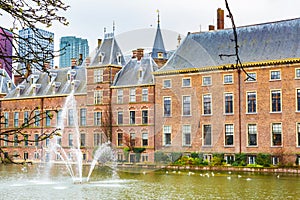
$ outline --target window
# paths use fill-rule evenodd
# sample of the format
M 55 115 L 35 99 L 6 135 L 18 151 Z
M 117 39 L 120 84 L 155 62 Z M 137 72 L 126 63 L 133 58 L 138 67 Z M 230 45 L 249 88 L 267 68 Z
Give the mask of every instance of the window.
M 18 139 L 18 135 L 16 134 L 14 134 L 14 146 L 18 146 L 19 140 Z
M 246 81 L 249 82 L 255 82 L 257 80 L 256 75 L 256 73 L 254 72 L 249 72 L 246 78 Z
M 4 127 L 7 128 L 9 127 L 9 114 L 10 113 L 6 112 L 4 114 Z
M 228 75 L 224 75 L 223 79 L 224 78 L 223 82 L 224 80 L 224 84 L 228 84 L 233 83 L 233 78 L 232 74 L 226 74 Z
M 35 146 L 38 146 L 39 142 L 39 134 L 34 134 Z
M 87 136 L 83 133 L 81 133 L 80 136 L 80 146 L 83 147 L 85 146 L 86 139 L 85 141 L 86 138 L 84 137 Z
M 207 86 L 212 84 L 211 76 L 205 76 L 203 77 L 202 78 L 202 84 L 203 86 Z
M 82 126 L 86 126 L 86 119 L 87 109 L 85 108 L 81 108 L 80 111 L 80 125 Z
M 297 111 L 300 111 L 300 89 L 297 89 L 297 95 L 296 93 L 297 97 Z
M 148 146 L 148 133 L 142 133 L 142 146 Z
M 18 127 L 19 125 L 19 112 L 14 112 L 14 127 Z
M 165 126 L 164 125 L 163 130 L 164 138 L 163 136 L 164 141 L 163 139 L 163 144 L 166 146 L 171 145 L 171 126 Z
M 257 146 L 257 125 L 255 124 L 248 124 L 248 146 Z
M 183 78 L 182 81 L 182 87 L 190 87 L 191 85 L 191 79 L 189 78 Z
M 255 159 L 256 161 L 256 156 L 252 155 L 249 155 L 248 158 L 248 164 L 256 164 L 256 162 Z
M 34 120 L 35 118 L 34 124 L 36 127 L 40 126 L 40 122 L 41 118 L 40 115 L 40 111 L 36 110 L 35 113 Z
M 234 129 L 233 124 L 226 124 L 225 127 L 225 145 L 233 145 L 234 143 L 234 139 L 233 141 L 234 137 L 233 139 L 234 133 Z
M 34 159 L 39 159 L 39 152 L 34 152 Z
M 171 97 L 164 97 L 164 117 L 168 117 L 171 116 Z
M 117 92 L 117 102 L 118 104 L 122 104 L 123 102 L 123 90 L 122 89 L 118 89 Z
M 135 124 L 135 111 L 130 111 L 130 124 Z
M 102 137 L 100 136 L 103 136 L 99 133 L 94 133 L 94 146 L 98 146 L 102 144 Z
M 45 119 L 45 125 L 46 127 L 50 127 L 51 123 L 52 113 L 48 110 L 44 113 L 46 114 Z
M 57 119 L 56 117 L 57 121 L 56 125 L 57 123 L 57 126 L 61 126 L 59 125 L 63 124 L 62 115 L 62 110 L 58 110 L 57 115 Z
M 280 78 L 281 74 L 280 76 L 280 71 L 276 70 L 278 71 L 271 71 L 270 74 L 270 79 L 273 80 L 280 80 L 281 76 Z
M 233 112 L 233 94 L 231 93 L 226 93 L 225 96 L 225 114 L 232 114 Z
M 28 126 L 29 120 L 29 111 L 24 111 L 24 125 Z
M 24 137 L 24 146 L 28 146 L 28 134 L 25 134 Z
M 123 111 L 118 111 L 118 123 L 119 125 L 123 124 Z
M 73 145 L 73 134 L 69 134 L 68 137 L 68 143 L 69 147 L 72 147 Z
M 3 146 L 8 146 L 8 134 L 4 134 L 4 139 Z
M 281 91 L 279 90 L 273 90 L 275 91 L 271 91 L 271 99 L 272 103 L 271 110 L 273 112 L 281 112 Z
M 212 97 L 211 99 L 211 94 L 207 94 L 203 95 L 203 114 L 206 115 L 212 114 L 212 112 L 211 105 L 212 107 L 211 101 Z
M 163 80 L 163 88 L 171 88 L 171 80 Z
M 277 165 L 279 164 L 279 157 L 273 156 L 272 157 L 272 165 L 276 166 Z
M 123 146 L 123 134 L 122 133 L 118 133 L 118 139 L 117 143 L 118 141 L 118 146 Z
M 211 125 L 203 125 L 203 145 L 207 146 L 211 146 L 212 144 L 212 140 L 211 129 Z
M 48 147 L 50 143 L 50 138 L 46 138 L 45 142 L 46 140 L 45 144 L 47 148 Z
M 68 126 L 74 126 L 74 113 L 73 109 L 69 109 L 68 112 Z
M 256 92 L 247 92 L 247 113 L 256 113 Z
M 96 126 L 100 126 L 101 125 L 102 113 L 103 112 L 94 112 L 94 125 Z
M 56 137 L 56 145 L 57 143 L 60 147 L 62 143 L 62 137 Z
M 300 123 L 297 123 L 297 146 L 300 147 Z
M 103 82 L 103 69 L 95 69 L 94 72 L 94 83 L 98 83 Z
M 130 144 L 133 148 L 135 145 L 135 133 L 130 133 Z
M 224 158 L 226 162 L 226 164 L 232 164 L 235 160 L 234 155 L 224 155 Z
M 191 146 L 191 125 L 183 125 L 182 130 L 183 142 L 183 146 Z
M 297 79 L 300 78 L 300 69 L 296 69 L 295 72 L 295 76 Z
M 143 88 L 142 91 L 142 100 L 143 102 L 147 102 L 148 100 L 148 88 Z
M 97 90 L 95 91 L 94 92 L 94 104 L 102 104 L 103 100 L 103 91 L 101 90 Z
M 130 102 L 136 102 L 136 89 L 135 88 L 131 88 L 130 91 Z
M 272 146 L 281 146 L 282 144 L 282 124 L 280 123 L 273 123 L 272 126 Z
M 142 110 L 142 124 L 148 124 L 148 110 Z
M 183 116 L 190 116 L 191 114 L 191 97 L 189 96 L 183 96 L 182 108 Z

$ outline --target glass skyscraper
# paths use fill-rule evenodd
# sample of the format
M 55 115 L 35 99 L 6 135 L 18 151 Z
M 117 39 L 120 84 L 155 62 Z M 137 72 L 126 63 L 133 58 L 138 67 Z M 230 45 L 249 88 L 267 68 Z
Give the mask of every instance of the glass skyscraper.
M 29 28 L 27 28 L 19 31 L 20 41 L 19 48 L 19 52 L 20 56 L 30 60 L 34 62 L 33 63 L 37 62 L 36 64 L 32 64 L 37 68 L 40 69 L 46 63 L 41 63 L 45 61 L 49 62 L 50 68 L 53 68 L 54 63 L 53 59 L 54 49 L 54 33 L 45 30 L 39 29 L 38 28 L 36 32 Z M 34 72 L 34 67 L 33 70 Z
M 71 66 L 71 59 L 74 58 L 78 60 L 81 53 L 83 61 L 89 54 L 89 48 L 87 39 L 77 38 L 73 36 L 65 36 L 67 37 L 62 37 L 60 40 L 60 49 L 63 49 L 61 53 L 62 54 L 60 57 L 59 66 L 60 68 L 69 67 Z

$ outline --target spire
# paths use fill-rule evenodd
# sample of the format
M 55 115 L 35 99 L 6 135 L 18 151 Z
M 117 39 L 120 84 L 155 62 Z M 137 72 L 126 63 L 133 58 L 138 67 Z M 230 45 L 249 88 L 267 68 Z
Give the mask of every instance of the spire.
M 159 10 L 157 10 L 158 15 L 157 26 L 156 34 L 152 51 L 151 56 L 154 59 L 165 59 L 167 58 L 165 49 L 164 44 L 160 27 L 160 19 Z

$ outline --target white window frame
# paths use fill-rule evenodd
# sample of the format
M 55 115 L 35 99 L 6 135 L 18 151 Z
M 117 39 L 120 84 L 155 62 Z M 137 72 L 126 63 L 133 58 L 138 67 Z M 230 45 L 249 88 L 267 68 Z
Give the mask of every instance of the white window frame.
M 270 81 L 276 81 L 281 80 L 281 70 L 270 70 Z M 279 74 L 279 78 L 273 78 L 272 75 L 273 72 L 278 72 Z
M 210 146 L 208 147 L 212 146 L 213 137 L 212 132 L 212 125 L 210 124 L 203 124 L 202 127 L 202 134 L 203 132 L 202 141 L 202 145 L 205 146 Z M 205 132 L 205 126 L 209 126 L 210 128 L 210 144 L 206 144 L 205 135 L 204 136 Z
M 282 147 L 283 145 L 283 134 L 282 123 L 280 122 L 273 122 L 275 123 L 271 123 L 271 138 L 270 136 L 271 140 L 271 147 Z M 280 129 L 281 133 L 280 131 L 281 139 L 281 144 L 279 145 L 274 145 L 274 141 L 273 139 L 275 138 L 273 138 L 275 134 L 273 134 L 273 129 L 275 124 L 280 125 Z
M 172 126 L 168 125 L 164 125 L 163 128 L 163 146 L 171 146 L 172 144 Z M 166 144 L 166 134 L 170 134 L 170 144 Z
M 163 88 L 171 88 L 172 87 L 172 83 L 171 79 L 164 79 L 163 82 Z M 169 85 L 166 84 L 168 81 Z
M 212 84 L 212 77 L 210 76 L 203 76 L 202 79 L 202 86 L 211 86 Z M 206 79 L 207 77 L 209 81 L 208 80 L 208 84 L 207 81 L 204 80 Z
M 209 94 L 203 94 L 202 97 L 202 114 L 205 115 L 212 115 L 212 105 L 213 107 L 212 102 L 212 94 L 208 93 Z M 210 103 L 209 105 L 210 109 L 210 113 L 205 113 L 205 107 L 206 101 L 205 99 L 206 97 L 210 99 Z
M 103 71 L 105 70 L 101 69 L 95 69 L 94 72 L 94 83 L 99 83 L 103 82 Z
M 191 96 L 187 95 L 183 95 L 182 98 L 182 116 L 192 116 L 191 105 Z M 184 106 L 185 104 L 189 104 L 188 112 L 190 113 L 186 114 L 185 113 L 185 109 L 184 111 L 185 107 Z M 189 98 L 189 102 L 187 103 L 184 102 L 187 101 L 185 98 Z
M 136 88 L 130 88 L 130 100 L 129 98 L 130 101 L 128 102 L 136 102 Z
M 224 74 L 223 77 L 223 84 L 233 84 L 234 82 L 233 78 L 233 74 Z M 232 79 L 229 78 L 230 76 L 231 78 Z
M 142 88 L 142 101 L 144 102 L 148 102 L 148 97 L 149 93 L 147 92 L 149 92 L 148 88 Z
M 192 86 L 191 79 L 190 77 L 184 77 L 186 78 L 182 78 L 182 87 L 191 87 Z M 187 86 L 185 81 L 187 81 L 188 79 L 189 83 L 188 81 L 189 84 Z
M 258 145 L 258 135 L 257 128 L 257 124 L 253 123 L 249 123 L 248 125 L 247 123 L 247 147 L 257 147 Z M 255 145 L 251 145 L 249 140 L 250 136 L 250 134 L 252 135 L 256 135 L 256 143 Z M 255 127 L 254 129 L 250 129 L 250 126 L 255 126 Z
M 248 74 L 246 76 L 246 82 L 256 82 L 257 80 L 257 73 L 255 72 L 248 72 Z M 249 77 L 251 77 L 255 78 L 253 79 Z M 253 73 L 254 77 L 252 75 Z
M 183 125 L 182 126 L 182 145 L 185 146 L 192 146 L 192 137 L 191 133 L 192 135 L 191 130 L 192 132 L 191 128 L 191 125 L 189 124 L 185 124 Z M 186 138 L 187 135 L 189 135 L 189 144 L 187 143 Z

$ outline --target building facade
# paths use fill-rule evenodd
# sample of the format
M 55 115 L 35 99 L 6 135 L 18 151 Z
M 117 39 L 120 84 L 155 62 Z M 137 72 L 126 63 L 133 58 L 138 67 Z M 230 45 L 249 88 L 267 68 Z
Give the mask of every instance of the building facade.
M 62 37 L 60 40 L 60 49 L 62 50 L 61 54 L 62 54 L 59 59 L 59 67 L 63 68 L 66 67 L 70 67 L 71 65 L 71 59 L 73 58 L 79 61 L 80 59 L 81 61 L 81 62 L 87 58 L 89 54 L 89 47 L 87 39 L 77 38 L 73 36 L 65 36 L 67 37 Z M 80 56 L 81 54 L 81 58 Z
M 20 57 L 24 57 L 29 60 L 34 67 L 31 67 L 33 71 L 37 70 L 41 70 L 44 65 L 45 67 L 45 62 L 49 62 L 50 68 L 53 68 L 54 64 L 53 56 L 54 50 L 54 33 L 41 29 L 37 29 L 33 30 L 29 28 L 26 28 L 19 31 L 19 51 Z M 26 65 L 26 62 L 21 64 Z
M 1 28 L 0 31 L 0 52 L 1 50 L 2 59 L 0 59 L 0 68 L 5 70 L 11 79 L 12 77 L 12 41 L 13 37 L 12 33 L 7 30 L 3 28 Z

